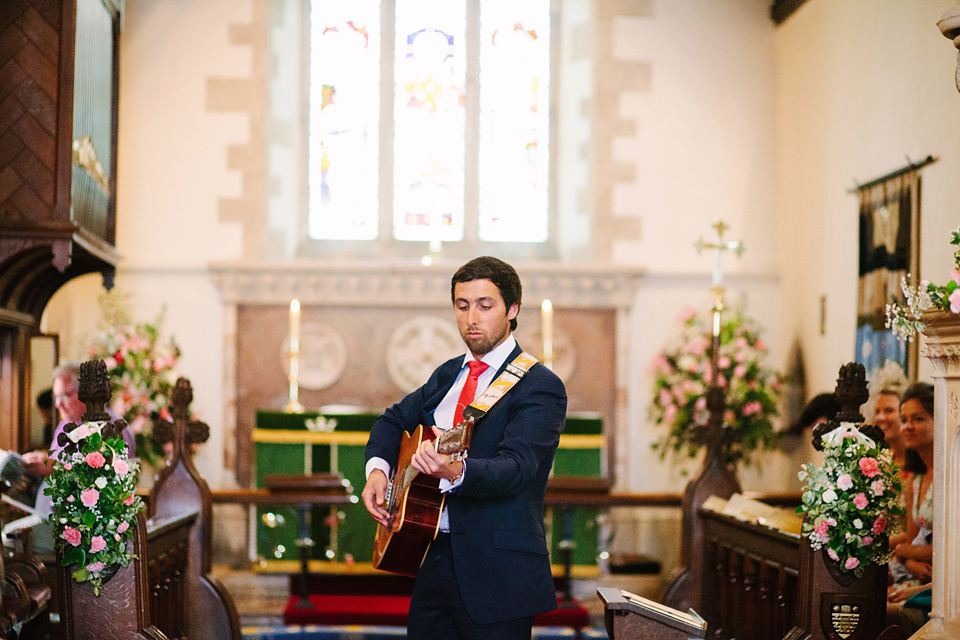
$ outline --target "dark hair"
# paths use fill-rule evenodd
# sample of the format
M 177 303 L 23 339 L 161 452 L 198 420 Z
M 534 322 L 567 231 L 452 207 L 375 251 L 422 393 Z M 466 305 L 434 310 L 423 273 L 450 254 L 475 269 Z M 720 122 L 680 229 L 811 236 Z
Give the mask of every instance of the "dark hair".
M 917 400 L 923 408 L 932 418 L 934 415 L 934 400 L 933 387 L 930 383 L 918 382 L 909 386 L 904 392 L 901 397 L 900 404 L 901 408 L 909 400 Z M 927 471 L 926 465 L 916 451 L 908 448 L 905 452 L 904 463 L 902 468 L 906 471 L 919 474 L 925 474 Z
M 456 284 L 483 279 L 488 279 L 496 285 L 503 299 L 507 311 L 515 304 L 521 306 L 522 286 L 518 275 L 512 266 L 496 258 L 488 256 L 481 256 L 470 261 L 459 268 L 451 279 L 451 300 L 455 302 L 455 290 Z M 517 328 L 517 321 L 515 317 L 510 322 L 511 332 Z
M 833 393 L 821 393 L 814 397 L 810 401 L 805 407 L 800 415 L 796 429 L 798 431 L 808 428 L 821 418 L 832 420 L 840 410 L 840 404 Z
M 52 389 L 48 388 L 39 393 L 36 398 L 36 404 L 38 409 L 52 409 L 54 405 Z
M 928 414 L 932 417 L 934 416 L 934 394 L 932 385 L 924 382 L 918 382 L 910 385 L 904 392 L 900 398 L 900 405 L 902 409 L 903 404 L 909 400 L 917 400 Z

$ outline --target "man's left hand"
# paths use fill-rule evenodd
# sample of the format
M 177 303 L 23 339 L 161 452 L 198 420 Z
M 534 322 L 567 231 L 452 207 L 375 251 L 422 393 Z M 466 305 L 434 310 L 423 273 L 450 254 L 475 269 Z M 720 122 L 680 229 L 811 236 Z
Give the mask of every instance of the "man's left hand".
M 411 458 L 411 465 L 422 473 L 442 479 L 452 480 L 462 473 L 463 461 L 452 461 L 451 455 L 438 453 L 433 440 L 426 440 L 421 442 L 417 450 Z M 432 426 L 436 438 L 443 432 L 435 426 Z

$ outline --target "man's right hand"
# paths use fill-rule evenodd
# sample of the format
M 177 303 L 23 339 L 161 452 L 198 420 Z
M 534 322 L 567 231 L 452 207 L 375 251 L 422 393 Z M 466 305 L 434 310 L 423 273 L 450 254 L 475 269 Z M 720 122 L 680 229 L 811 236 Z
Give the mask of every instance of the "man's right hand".
M 361 495 L 363 502 L 367 510 L 376 521 L 384 526 L 389 526 L 389 514 L 384 507 L 385 498 L 388 485 L 388 480 L 385 474 L 380 469 L 376 469 L 371 472 Z

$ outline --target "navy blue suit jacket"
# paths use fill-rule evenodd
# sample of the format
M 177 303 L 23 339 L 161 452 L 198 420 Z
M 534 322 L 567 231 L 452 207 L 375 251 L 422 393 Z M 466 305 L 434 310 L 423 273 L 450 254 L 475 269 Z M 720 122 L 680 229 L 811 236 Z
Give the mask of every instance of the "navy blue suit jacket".
M 565 420 L 566 394 L 563 384 L 553 372 L 538 362 L 475 426 L 463 481 L 455 491 L 446 494 L 455 571 L 466 610 L 475 623 L 485 624 L 534 615 L 557 607 L 543 520 L 546 485 Z M 439 366 L 424 385 L 391 407 L 374 422 L 366 448 L 366 459 L 377 457 L 396 463 L 403 431 L 412 432 L 419 424 L 434 425 L 433 413 L 458 376 L 463 360 L 461 355 Z M 504 363 L 510 363 L 521 351 L 518 345 Z

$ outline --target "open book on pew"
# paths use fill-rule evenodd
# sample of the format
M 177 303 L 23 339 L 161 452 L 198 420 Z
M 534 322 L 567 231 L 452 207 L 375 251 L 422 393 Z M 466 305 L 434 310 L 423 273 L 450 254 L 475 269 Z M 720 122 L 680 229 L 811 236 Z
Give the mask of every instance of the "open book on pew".
M 24 459 L 20 454 L 13 451 L 0 450 L 0 492 L 2 500 L 20 510 L 31 514 L 35 514 L 35 505 L 43 477 L 30 472 Z
M 604 602 L 606 631 L 612 640 L 625 640 L 633 638 L 643 638 L 647 640 L 688 640 L 692 638 L 705 638 L 708 623 L 692 609 L 686 613 L 621 589 L 620 588 L 597 588 L 598 597 Z
M 755 523 L 795 535 L 801 535 L 802 517 L 793 510 L 772 506 L 738 493 L 733 495 L 727 500 L 712 495 L 704 501 L 702 508 L 726 515 L 743 521 Z

